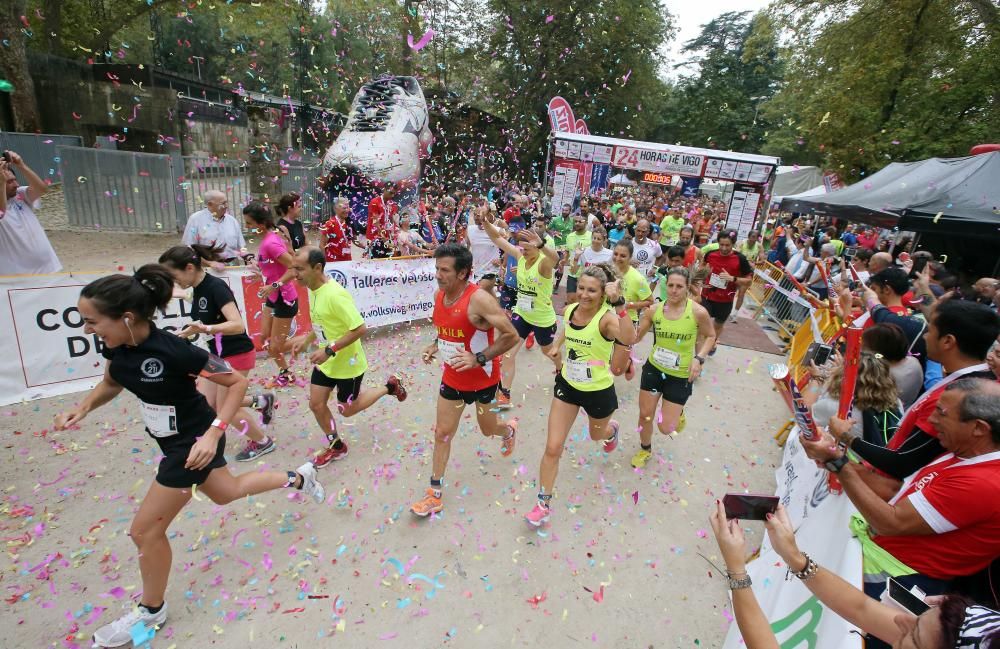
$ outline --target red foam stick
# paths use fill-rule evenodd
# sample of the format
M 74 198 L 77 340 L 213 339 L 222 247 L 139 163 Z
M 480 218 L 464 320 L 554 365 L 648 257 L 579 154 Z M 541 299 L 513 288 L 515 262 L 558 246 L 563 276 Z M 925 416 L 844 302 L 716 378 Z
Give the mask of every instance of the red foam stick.
M 834 291 L 830 278 L 830 274 L 825 260 L 820 260 L 817 264 L 817 268 L 824 283 L 827 289 L 827 299 L 828 305 L 832 313 L 836 314 Z
M 805 438 L 811 440 L 819 439 L 820 435 L 809 408 L 790 373 L 788 366 L 784 364 L 772 364 L 768 366 L 769 373 L 774 381 L 778 384 L 779 388 L 789 401 L 791 406 L 794 419 L 800 430 L 800 434 Z
M 846 343 L 846 348 L 844 358 L 843 377 L 840 388 L 840 395 L 838 413 L 838 417 L 842 419 L 848 419 L 853 405 L 859 368 L 863 328 L 855 326 L 848 326 L 844 332 L 844 339 Z

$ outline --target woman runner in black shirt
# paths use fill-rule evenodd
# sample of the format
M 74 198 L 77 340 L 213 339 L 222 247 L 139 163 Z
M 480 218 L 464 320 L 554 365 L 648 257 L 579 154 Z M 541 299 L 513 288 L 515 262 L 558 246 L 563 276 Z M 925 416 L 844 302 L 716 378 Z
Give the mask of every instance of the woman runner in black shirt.
M 279 229 L 292 246 L 293 253 L 307 244 L 303 223 L 299 220 L 303 206 L 300 195 L 296 193 L 289 193 L 281 196 L 278 203 L 275 207 L 275 211 L 280 217 L 276 224 Z
M 321 504 L 325 498 L 324 488 L 316 481 L 316 470 L 310 462 L 293 471 L 259 471 L 235 476 L 225 469 L 225 430 L 239 408 L 249 383 L 245 377 L 232 371 L 226 362 L 159 328 L 151 321 L 156 310 L 163 310 L 173 297 L 173 278 L 164 266 L 148 263 L 131 276 L 113 275 L 93 281 L 82 290 L 78 306 L 87 333 L 99 336 L 107 347 L 102 353 L 108 359 L 103 379 L 74 410 L 56 416 L 55 429 L 64 430 L 80 423 L 89 412 L 113 400 L 124 388 L 138 397 L 147 432 L 155 439 L 163 455 L 156 475 L 128 531 L 138 550 L 143 589 L 138 608 L 96 631 L 94 641 L 97 646 L 118 647 L 131 641 L 131 630 L 138 624 L 148 627 L 164 624 L 168 613 L 164 599 L 172 556 L 165 530 L 198 489 L 218 505 L 281 487 L 300 489 Z M 195 384 L 199 375 L 229 390 L 218 412 L 212 409 Z
M 215 262 L 221 249 L 194 244 L 190 246 L 174 246 L 160 256 L 159 262 L 167 268 L 176 283 L 183 289 L 193 288 L 191 312 L 192 322 L 176 335 L 185 338 L 191 338 L 201 334 L 209 335 L 209 349 L 228 363 L 232 369 L 248 377 L 256 362 L 256 351 L 246 329 L 234 295 L 227 282 L 205 272 L 202 262 Z M 241 407 L 236 416 L 237 430 L 246 424 L 247 444 L 234 458 L 240 462 L 254 460 L 276 449 L 273 439 L 265 435 L 249 412 Z M 214 409 L 220 410 L 229 389 L 203 378 L 197 381 L 198 388 Z M 261 410 L 264 424 L 270 424 L 273 416 L 275 398 L 272 392 L 256 394 L 252 399 L 248 396 L 243 399 L 242 406 L 252 406 Z

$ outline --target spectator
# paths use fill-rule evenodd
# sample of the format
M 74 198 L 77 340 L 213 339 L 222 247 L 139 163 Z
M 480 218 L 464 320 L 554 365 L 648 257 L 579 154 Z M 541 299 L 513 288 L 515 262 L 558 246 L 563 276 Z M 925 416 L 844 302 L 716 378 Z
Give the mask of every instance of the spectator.
M 302 210 L 302 204 L 301 197 L 296 193 L 287 193 L 280 198 L 275 210 L 279 217 L 276 225 L 286 239 L 291 245 L 293 251 L 297 250 L 307 244 L 303 223 L 299 220 Z
M 877 250 L 878 244 L 878 233 L 874 228 L 868 227 L 864 227 L 856 236 L 858 246 L 864 249 L 874 252 Z
M 864 301 L 868 308 L 873 322 L 886 322 L 897 324 L 907 336 L 910 352 L 916 354 L 922 365 L 926 365 L 926 345 L 923 339 L 923 334 L 926 330 L 926 323 L 922 320 L 909 315 L 909 310 L 903 305 L 903 296 L 909 292 L 909 281 L 904 270 L 897 268 L 888 268 L 870 277 L 868 288 L 864 292 Z
M 393 241 L 397 223 L 398 205 L 393 201 L 396 191 L 392 185 L 386 184 L 380 195 L 373 197 L 369 203 L 366 229 L 367 255 L 371 259 L 386 258 L 393 256 Z
M 396 247 L 397 255 L 404 257 L 423 255 L 433 250 L 433 246 L 425 242 L 418 232 L 411 230 L 413 223 L 410 219 L 418 219 L 416 214 L 411 215 L 405 215 L 400 219 L 399 228 L 396 239 Z
M 779 504 L 776 513 L 769 515 L 765 524 L 771 545 L 787 567 L 790 574 L 798 578 L 825 607 L 868 634 L 871 639 L 887 642 L 900 649 L 985 649 L 995 645 L 1000 638 L 1000 613 L 976 604 L 958 594 L 926 599 L 931 608 L 917 617 L 896 607 L 873 600 L 831 571 L 820 566 L 797 546 L 791 521 L 785 508 Z M 709 520 L 726 567 L 725 573 L 732 596 L 734 616 L 742 638 L 742 644 L 749 649 L 779 649 L 778 641 L 751 588 L 752 583 L 746 571 L 746 543 L 740 520 L 727 520 L 723 505 L 716 500 L 716 508 Z
M 910 407 L 921 391 L 923 380 L 923 374 L 919 361 L 907 353 L 908 345 L 906 336 L 898 325 L 886 323 L 874 325 L 865 329 L 862 338 L 863 350 L 881 354 L 889 364 L 892 377 L 899 392 L 899 397 L 905 409 Z
M 847 434 L 851 424 L 835 417 L 830 420 L 830 430 L 855 453 L 873 467 L 896 481 L 902 480 L 945 452 L 933 419 L 938 399 L 947 385 L 962 377 L 993 379 L 993 375 L 984 361 L 990 347 L 1000 334 L 1000 318 L 984 306 L 960 300 L 944 300 L 937 307 L 930 322 L 926 336 L 928 353 L 931 359 L 941 363 L 948 376 L 915 401 L 905 413 L 895 434 L 885 448 L 865 444 Z
M 854 232 L 854 226 L 851 224 L 847 224 L 839 239 L 844 242 L 845 247 L 853 247 L 858 245 L 858 239 Z
M 23 160 L 20 155 L 12 151 L 5 151 L 0 162 L 0 173 L 5 181 L 5 190 L 0 196 L 0 275 L 54 273 L 61 270 L 62 266 L 34 211 L 41 207 L 41 197 L 47 190 L 46 184 Z M 14 170 L 18 168 L 28 182 L 27 186 L 19 186 Z
M 831 278 L 834 283 L 848 283 L 852 281 L 859 281 L 863 284 L 867 284 L 870 278 L 871 274 L 869 267 L 869 262 L 874 254 L 870 251 L 862 248 L 857 250 L 854 257 L 850 262 L 850 267 L 848 268 L 846 259 L 841 258 L 840 267 L 840 271 Z
M 943 593 L 952 579 L 977 573 L 991 564 L 1000 554 L 1000 446 L 1000 383 L 980 379 L 966 378 L 949 384 L 941 394 L 931 418 L 940 435 L 940 441 L 946 453 L 907 477 L 901 488 L 889 498 L 882 497 L 870 484 L 864 468 L 849 461 L 839 447 L 830 447 L 828 439 L 802 442 L 808 456 L 837 474 L 844 490 L 863 518 L 852 521 L 852 527 L 863 547 L 865 592 L 877 599 L 884 589 L 886 577 L 894 577 L 906 587 L 918 586 L 927 594 Z
M 900 420 L 902 409 L 896 385 L 892 378 L 889 365 L 883 357 L 871 352 L 863 351 L 860 356 L 853 405 L 849 418 L 853 424 L 848 434 L 884 448 L 895 432 Z M 835 364 L 824 385 L 824 392 L 812 406 L 814 420 L 825 427 L 838 410 L 844 373 L 843 362 Z
M 350 203 L 347 198 L 342 196 L 334 199 L 333 205 L 334 211 L 330 218 L 320 227 L 320 243 L 327 262 L 344 261 L 350 261 L 352 257 L 351 243 L 345 234 L 344 225 L 349 222 L 350 212 Z
M 892 256 L 886 252 L 876 252 L 871 257 L 868 263 L 868 270 L 871 275 L 877 274 L 893 265 Z
M 974 294 L 972 299 L 977 302 L 990 306 L 993 310 L 997 309 L 995 299 L 1000 288 L 1000 281 L 989 277 L 984 277 L 977 280 L 972 286 Z
M 246 243 L 240 223 L 228 211 L 228 199 L 222 191 L 210 190 L 204 193 L 205 208 L 194 213 L 189 216 L 182 238 L 182 243 L 189 246 L 196 244 L 212 248 L 223 247 L 219 256 L 225 264 L 234 263 L 245 254 Z

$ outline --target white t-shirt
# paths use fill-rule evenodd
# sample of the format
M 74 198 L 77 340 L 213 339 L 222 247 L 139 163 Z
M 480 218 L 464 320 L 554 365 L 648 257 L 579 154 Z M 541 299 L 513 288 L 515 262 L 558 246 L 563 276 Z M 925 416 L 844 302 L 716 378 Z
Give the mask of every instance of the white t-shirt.
M 593 231 L 595 226 L 603 226 L 602 222 L 599 216 L 593 213 L 591 213 L 588 218 L 586 226 L 586 231 Z
M 633 248 L 632 260 L 635 266 L 644 276 L 648 278 L 652 276 L 655 261 L 661 254 L 661 249 L 659 243 L 648 238 L 642 243 L 632 240 Z
M 582 251 L 578 264 L 581 270 L 592 265 L 611 262 L 613 255 L 613 250 L 606 248 L 602 248 L 598 251 L 594 251 L 593 247 L 588 247 Z
M 246 242 L 240 226 L 235 217 L 228 213 L 221 220 L 217 220 L 207 208 L 191 214 L 185 227 L 181 242 L 187 245 L 197 244 L 209 246 L 224 245 L 224 249 L 220 254 L 221 258 L 228 259 L 241 256 L 241 250 L 246 248 Z
M 472 278 L 477 280 L 486 274 L 495 274 L 499 273 L 499 267 L 493 265 L 493 261 L 499 258 L 499 249 L 492 241 L 484 229 L 473 221 L 468 224 L 467 233 L 470 248 L 473 258 L 473 267 Z
M 22 186 L 17 189 L 15 197 L 7 200 L 7 211 L 0 216 L 0 275 L 29 274 L 42 274 L 60 272 L 62 266 L 34 211 L 41 206 L 41 200 L 36 200 L 29 205 L 26 198 L 27 186 Z

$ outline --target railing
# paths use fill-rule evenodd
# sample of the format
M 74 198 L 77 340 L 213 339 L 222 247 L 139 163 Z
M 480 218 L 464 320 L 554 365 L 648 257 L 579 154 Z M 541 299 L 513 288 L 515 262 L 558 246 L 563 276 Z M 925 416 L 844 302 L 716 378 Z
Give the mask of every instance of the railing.
M 42 178 L 52 184 L 57 184 L 61 182 L 59 147 L 64 146 L 82 147 L 83 143 L 82 138 L 78 136 L 23 133 L 13 132 L 0 132 L 0 151 L 11 150 L 17 152 L 28 166 Z

